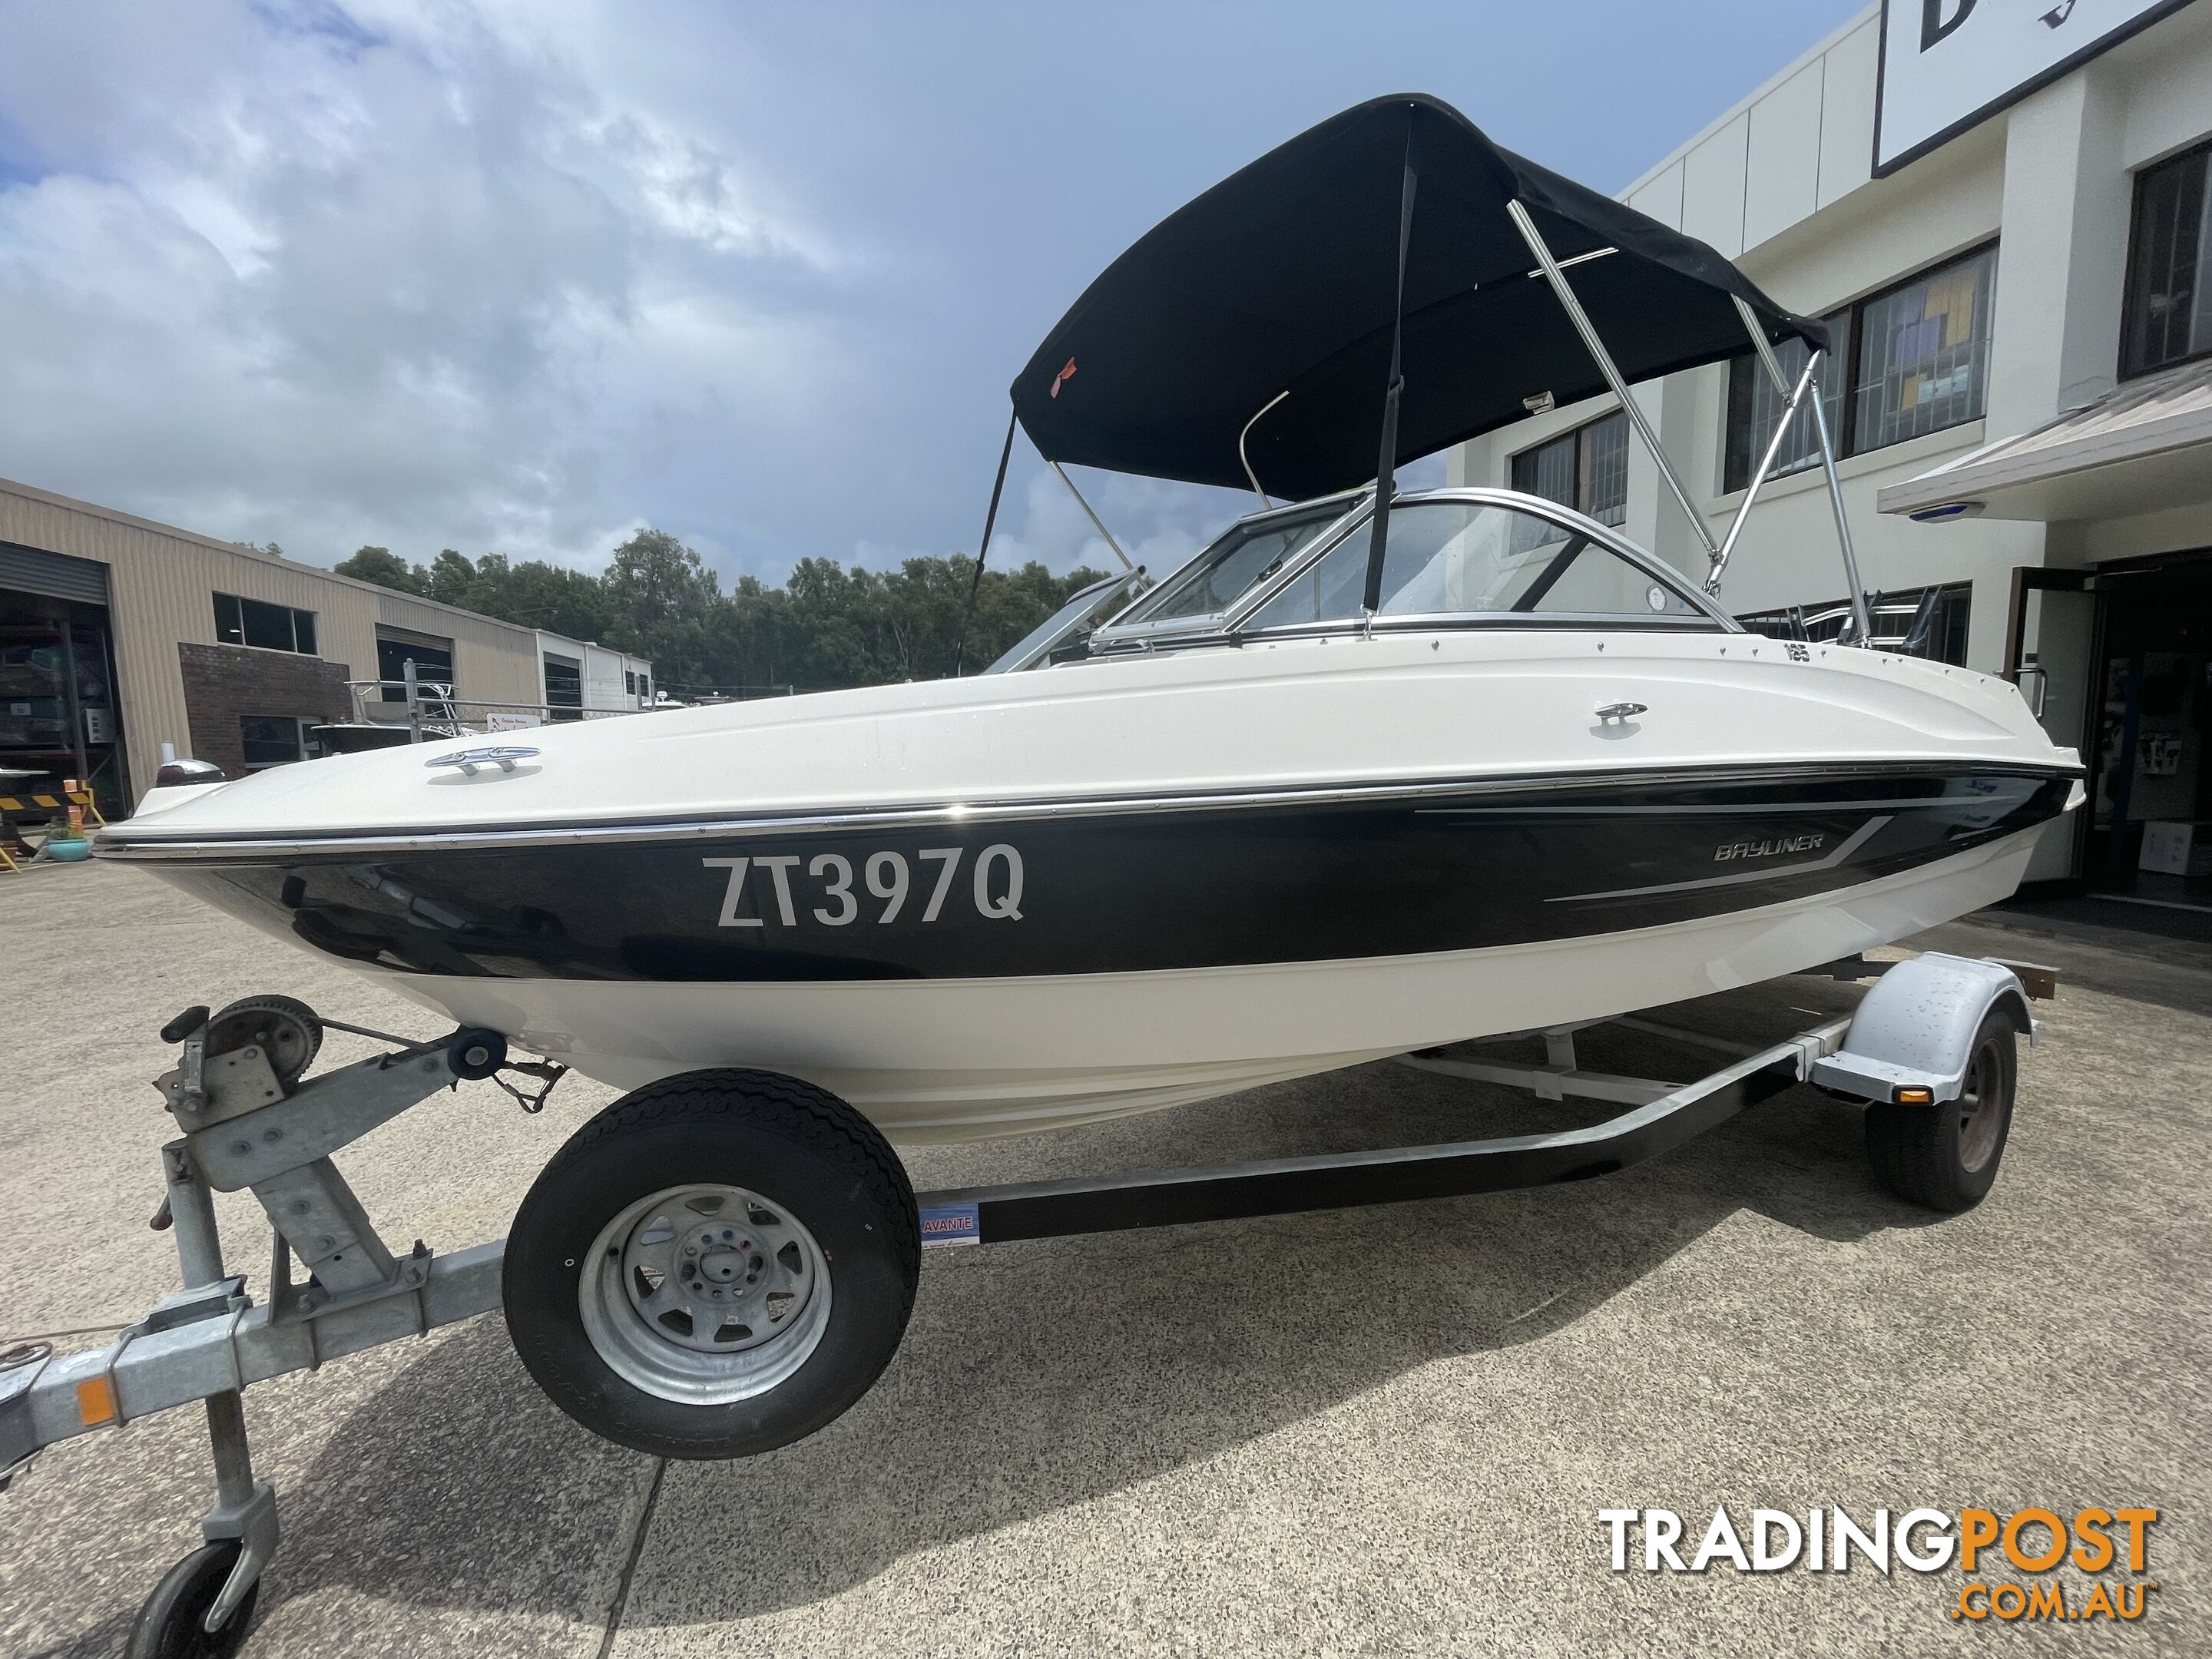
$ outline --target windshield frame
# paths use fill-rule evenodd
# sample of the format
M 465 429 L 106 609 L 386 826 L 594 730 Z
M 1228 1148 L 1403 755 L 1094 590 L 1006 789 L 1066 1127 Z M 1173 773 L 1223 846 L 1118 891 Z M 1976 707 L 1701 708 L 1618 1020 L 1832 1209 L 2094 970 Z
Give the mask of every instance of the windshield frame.
M 1061 643 L 1098 613 L 1100 599 L 1111 597 L 1108 592 L 1137 586 L 1136 599 L 1152 590 L 1141 565 L 1101 578 L 1072 594 L 1044 621 L 979 672 L 981 675 L 1026 672 L 1047 661 Z
M 1316 548 L 1334 544 L 1352 523 L 1363 521 L 1373 493 L 1371 485 L 1261 510 L 1237 518 L 1187 560 L 1093 631 L 1091 646 L 1096 651 L 1140 645 L 1167 637 L 1218 635 L 1255 589 L 1270 585 L 1287 570 L 1302 567 Z M 1341 502 L 1341 509 L 1334 518 L 1320 520 L 1312 537 L 1285 562 L 1281 570 L 1257 583 L 1220 611 L 1128 623 L 1120 618 L 1159 593 L 1172 588 L 1234 533 L 1287 517 L 1312 514 L 1316 509 Z
M 1235 644 L 1249 640 L 1307 637 L 1355 632 L 1480 628 L 1536 630 L 1639 630 L 1744 633 L 1743 626 L 1682 574 L 1613 528 L 1547 499 L 1504 489 L 1464 486 L 1399 493 L 1391 508 L 1431 502 L 1498 506 L 1535 516 L 1622 558 L 1691 606 L 1695 615 L 1499 611 L 1382 614 L 1258 628 L 1250 625 L 1257 613 L 1341 544 L 1342 535 L 1334 534 L 1243 595 L 1211 632 Z

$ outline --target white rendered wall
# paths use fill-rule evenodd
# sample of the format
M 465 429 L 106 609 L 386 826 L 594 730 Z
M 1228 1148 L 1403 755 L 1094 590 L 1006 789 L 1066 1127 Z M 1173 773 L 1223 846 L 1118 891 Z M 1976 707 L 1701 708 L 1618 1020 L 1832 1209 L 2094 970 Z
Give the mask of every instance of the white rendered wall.
M 2014 568 L 2212 544 L 2212 508 L 2084 526 L 1984 520 L 1924 526 L 1875 511 L 1876 493 L 1984 442 L 2027 431 L 2115 384 L 2134 171 L 2212 135 L 2212 5 L 2189 7 L 1882 181 L 1870 179 L 1879 7 L 1869 7 L 1621 193 L 1637 209 L 1714 245 L 1784 306 L 1808 315 L 1830 311 L 1996 237 L 2001 238 L 1986 419 L 1844 460 L 1838 470 L 1863 579 L 1875 589 L 1973 582 L 1969 664 L 1987 671 L 2000 666 Z M 1844 586 L 1827 495 L 1817 469 L 1784 479 L 1763 492 L 1729 567 L 1723 598 L 1738 613 L 1841 598 Z M 1637 394 L 1718 536 L 1724 535 L 1741 498 L 1721 492 L 1727 368 L 1717 366 L 1638 388 Z M 1693 577 L 1703 578 L 1706 557 L 1638 441 L 1632 441 L 1626 530 Z M 1613 407 L 1607 397 L 1503 429 L 1459 448 L 1447 464 L 1453 482 L 1506 483 L 1512 454 Z

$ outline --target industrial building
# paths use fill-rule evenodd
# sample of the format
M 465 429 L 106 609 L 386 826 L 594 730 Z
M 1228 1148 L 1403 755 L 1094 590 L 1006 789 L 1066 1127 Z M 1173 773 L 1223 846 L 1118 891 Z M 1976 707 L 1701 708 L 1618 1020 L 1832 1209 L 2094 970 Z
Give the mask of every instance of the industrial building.
M 353 683 L 401 681 L 410 661 L 420 680 L 451 685 L 461 720 L 488 730 L 651 708 L 656 693 L 649 661 L 337 575 L 330 571 L 0 478 L 0 768 L 49 777 L 88 779 L 103 816 L 124 816 L 152 784 L 164 748 L 216 763 L 232 775 L 318 753 L 311 727 L 355 715 Z M 362 693 L 371 719 L 403 719 L 402 693 L 371 688 Z
M 1835 343 L 1820 377 L 1850 529 L 1867 586 L 1878 593 L 1877 641 L 2020 680 L 2055 739 L 2079 747 L 2094 770 L 2093 806 L 2045 838 L 2031 876 L 2168 903 L 2212 903 L 2212 6 L 2152 0 L 2050 9 L 1949 0 L 1869 7 L 1648 171 L 1621 198 L 1727 254 L 1782 305 L 1827 321 Z M 1707 553 L 1611 398 L 1550 410 L 1453 451 L 1451 482 L 1529 488 L 1617 524 L 1699 579 Z M 1808 407 L 1799 412 L 1729 568 L 1723 598 L 1745 620 L 1771 631 L 1833 638 L 1845 619 L 1830 501 Z M 1783 403 L 1747 351 L 1741 361 L 1647 384 L 1637 397 L 1717 536 L 1728 531 Z M 1799 343 L 1783 365 L 1794 378 L 1808 359 Z

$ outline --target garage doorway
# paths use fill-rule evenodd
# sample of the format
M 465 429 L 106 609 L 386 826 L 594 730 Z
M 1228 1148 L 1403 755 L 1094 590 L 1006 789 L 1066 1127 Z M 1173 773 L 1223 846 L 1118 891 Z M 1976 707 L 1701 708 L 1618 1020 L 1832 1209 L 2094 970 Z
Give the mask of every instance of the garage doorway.
M 380 695 L 382 702 L 404 703 L 406 700 L 404 686 L 410 663 L 418 685 L 445 687 L 444 696 L 454 696 L 454 647 L 453 639 L 380 623 L 375 631 L 378 656 L 378 677 L 382 684 Z
M 111 818 L 128 816 L 133 798 L 125 756 L 104 564 L 0 544 L 0 769 L 16 775 L 0 795 L 49 791 L 70 777 L 85 781 L 101 814 Z

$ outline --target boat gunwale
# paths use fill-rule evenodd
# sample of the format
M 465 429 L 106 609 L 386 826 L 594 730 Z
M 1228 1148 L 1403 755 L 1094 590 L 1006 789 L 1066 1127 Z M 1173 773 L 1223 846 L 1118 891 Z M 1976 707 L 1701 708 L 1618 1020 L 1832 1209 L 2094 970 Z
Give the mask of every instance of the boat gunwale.
M 2085 765 L 1948 755 L 1856 761 L 1759 762 L 1429 779 L 1236 790 L 1192 790 L 1113 796 L 1078 796 L 895 805 L 825 811 L 804 809 L 732 817 L 683 816 L 645 820 L 528 823 L 475 829 L 336 830 L 280 836 L 247 830 L 187 837 L 152 828 L 134 836 L 128 822 L 104 828 L 94 838 L 94 856 L 122 861 L 263 862 L 283 857 L 344 857 L 376 853 L 717 840 L 794 833 L 836 833 L 855 830 L 1047 821 L 1064 817 L 1293 808 L 1482 794 L 1520 794 L 1707 784 L 1728 785 L 1821 777 L 1865 778 L 1937 772 L 2057 780 L 2086 777 Z

